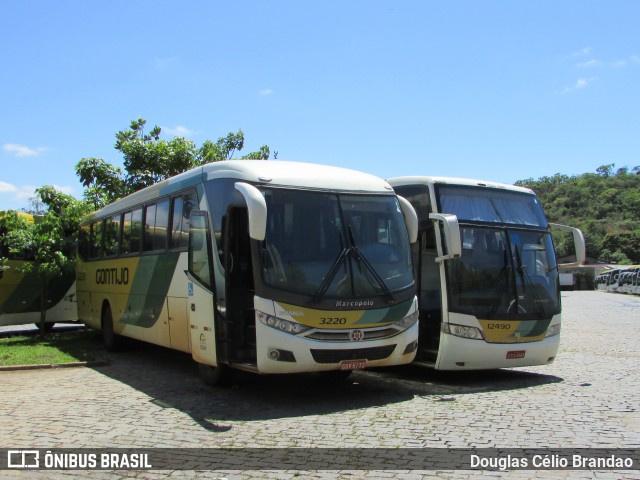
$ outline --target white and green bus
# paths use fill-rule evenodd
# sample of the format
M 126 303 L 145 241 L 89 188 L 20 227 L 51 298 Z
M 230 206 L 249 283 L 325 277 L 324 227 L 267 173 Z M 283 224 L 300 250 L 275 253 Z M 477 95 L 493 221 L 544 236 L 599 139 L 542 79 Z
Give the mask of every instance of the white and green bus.
M 41 313 L 43 308 L 42 301 L 43 284 L 41 279 L 36 273 L 23 271 L 24 267 L 34 260 L 29 251 L 14 252 L 4 241 L 0 241 L 0 258 L 6 259 L 6 270 L 0 270 L 0 327 L 17 325 L 34 324 L 39 328 Z M 77 322 L 77 315 L 74 275 L 72 271 L 52 282 L 48 287 L 48 293 L 44 310 L 46 321 L 44 327 L 47 332 L 57 323 Z M 22 212 L 14 212 L 30 225 L 39 222 L 42 217 Z M 0 226 L 0 240 L 8 233 Z M 0 212 L 1 217 L 9 212 Z
M 466 179 L 419 176 L 393 178 L 388 181 L 399 195 L 407 199 L 415 208 L 419 221 L 419 238 L 414 247 L 414 261 L 419 294 L 420 336 L 416 362 L 442 370 L 489 369 L 549 364 L 558 353 L 561 323 L 561 300 L 558 268 L 549 225 L 539 200 L 533 191 L 515 186 Z M 569 227 L 558 226 L 572 230 L 578 264 L 583 264 L 585 252 L 584 238 L 579 230 Z
M 417 237 L 417 218 L 411 204 L 399 197 L 386 182 L 374 176 L 335 167 L 290 162 L 237 160 L 208 164 L 141 190 L 90 215 L 81 225 L 77 285 L 79 318 L 88 326 L 102 330 L 107 348 L 116 348 L 123 335 L 192 354 L 206 382 L 214 384 L 226 381 L 233 368 L 263 374 L 323 371 L 348 372 L 353 369 L 410 363 L 416 355 L 418 332 L 416 290 L 413 276 L 410 242 Z

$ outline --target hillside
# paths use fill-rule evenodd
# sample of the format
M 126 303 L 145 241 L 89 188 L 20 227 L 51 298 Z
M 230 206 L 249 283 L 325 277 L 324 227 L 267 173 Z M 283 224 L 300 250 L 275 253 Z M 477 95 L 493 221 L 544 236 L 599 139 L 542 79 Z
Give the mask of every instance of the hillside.
M 549 221 L 578 227 L 584 232 L 587 245 L 587 257 L 608 263 L 631 264 L 640 264 L 640 167 L 635 167 L 631 172 L 626 168 L 621 168 L 614 172 L 614 164 L 599 167 L 595 173 L 587 173 L 577 176 L 557 174 L 551 177 L 543 177 L 537 180 L 529 179 L 517 181 L 516 185 L 525 186 L 534 190 L 540 198 Z M 556 240 L 559 257 L 568 253 L 568 240 Z

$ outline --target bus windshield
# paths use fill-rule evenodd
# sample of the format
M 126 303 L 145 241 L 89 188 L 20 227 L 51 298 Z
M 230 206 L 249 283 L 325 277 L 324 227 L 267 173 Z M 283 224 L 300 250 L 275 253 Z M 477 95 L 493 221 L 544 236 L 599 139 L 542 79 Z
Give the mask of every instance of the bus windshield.
M 268 210 L 266 238 L 261 246 L 262 280 L 267 286 L 306 296 L 308 302 L 334 298 L 365 298 L 385 296 L 391 301 L 393 293 L 414 285 L 408 237 L 402 213 L 397 198 L 391 195 L 363 195 L 290 190 L 262 187 Z
M 487 222 L 547 228 L 547 222 L 538 198 L 534 195 L 497 189 L 460 186 L 438 186 L 441 212 L 455 214 L 459 221 Z
M 461 234 L 463 246 L 461 257 L 447 263 L 447 281 L 450 293 L 450 310 L 454 312 L 470 314 L 482 319 L 514 319 L 521 320 L 543 318 L 549 318 L 560 312 L 560 299 L 558 287 L 558 272 L 551 237 L 548 232 L 508 229 L 508 228 L 468 226 L 461 225 Z

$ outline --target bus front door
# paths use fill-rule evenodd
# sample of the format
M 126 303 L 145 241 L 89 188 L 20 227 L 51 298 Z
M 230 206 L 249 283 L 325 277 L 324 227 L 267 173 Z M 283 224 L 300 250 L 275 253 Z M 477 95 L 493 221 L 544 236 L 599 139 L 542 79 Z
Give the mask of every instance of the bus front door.
M 247 208 L 231 206 L 227 212 L 224 240 L 224 256 L 226 307 L 226 319 L 227 345 L 230 363 L 242 364 L 250 368 L 256 366 L 256 340 L 254 298 L 255 291 L 254 287 L 251 248 L 249 233 L 249 221 Z
M 192 211 L 189 230 L 188 268 L 187 275 L 189 280 L 188 285 L 187 312 L 188 310 L 191 341 L 191 350 L 194 360 L 202 365 L 213 367 L 218 365 L 216 342 L 215 315 L 215 304 L 212 269 L 211 239 L 206 212 L 198 211 Z

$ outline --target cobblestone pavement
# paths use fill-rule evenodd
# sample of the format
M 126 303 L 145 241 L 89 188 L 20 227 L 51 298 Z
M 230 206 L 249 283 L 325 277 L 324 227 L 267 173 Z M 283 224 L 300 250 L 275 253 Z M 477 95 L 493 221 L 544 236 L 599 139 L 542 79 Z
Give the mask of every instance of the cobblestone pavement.
M 554 364 L 542 367 L 456 374 L 436 372 L 412 366 L 382 370 L 356 372 L 345 382 L 329 382 L 316 375 L 268 376 L 239 375 L 233 387 L 215 389 L 202 384 L 189 356 L 151 346 L 137 345 L 134 350 L 106 355 L 109 365 L 93 368 L 74 368 L 0 372 L 0 448 L 56 448 L 229 447 L 294 448 L 311 447 L 338 448 L 358 447 L 505 448 L 640 448 L 640 368 L 640 298 L 594 292 L 563 292 L 564 321 L 561 337 L 561 352 Z M 185 478 L 267 479 L 386 478 L 409 480 L 423 478 L 640 478 L 640 471 L 535 471 L 531 470 L 493 471 L 207 471 L 10 471 L 0 471 L 3 478 L 142 478 L 146 479 Z

